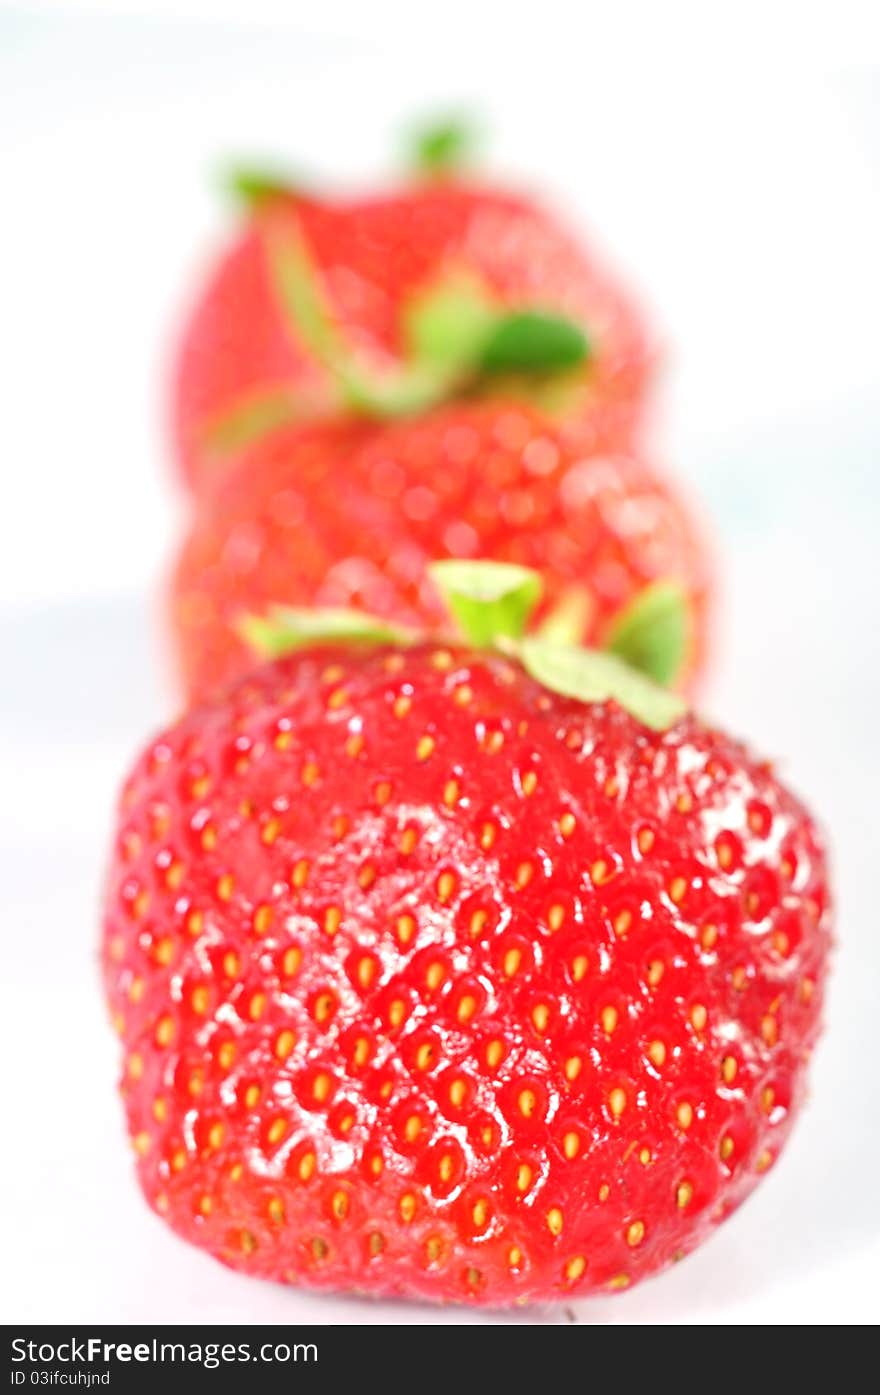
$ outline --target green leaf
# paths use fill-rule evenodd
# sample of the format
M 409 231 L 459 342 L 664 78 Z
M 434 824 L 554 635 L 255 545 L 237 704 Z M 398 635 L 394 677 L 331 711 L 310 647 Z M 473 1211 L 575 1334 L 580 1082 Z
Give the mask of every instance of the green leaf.
M 471 374 L 479 364 L 498 319 L 498 310 L 478 283 L 464 278 L 451 278 L 428 289 L 412 299 L 404 314 L 404 336 L 409 358 L 454 376 Z
M 531 675 L 551 691 L 588 703 L 615 701 L 645 725 L 656 730 L 664 730 L 680 718 L 688 709 L 683 699 L 645 678 L 614 655 L 570 646 L 561 646 L 537 637 L 525 637 L 518 647 L 520 660 Z
M 327 607 L 319 608 L 272 607 L 266 616 L 246 615 L 240 618 L 236 627 L 240 636 L 261 658 L 276 658 L 302 647 L 325 642 L 366 642 L 376 644 L 405 644 L 413 641 L 414 633 L 387 624 L 374 616 L 352 609 Z
M 446 175 L 456 171 L 471 158 L 476 144 L 476 132 L 474 124 L 462 116 L 452 116 L 415 129 L 408 139 L 409 155 L 408 163 L 417 171 L 430 176 Z
M 493 562 L 448 560 L 434 563 L 428 567 L 428 572 L 468 641 L 476 646 L 491 645 L 501 638 L 516 639 L 523 633 L 529 618 L 541 595 L 542 583 L 538 573 L 517 565 Z
M 640 672 L 660 683 L 669 686 L 674 685 L 681 673 L 686 661 L 689 645 L 690 616 L 688 600 L 682 586 L 670 581 L 658 581 L 646 587 L 615 616 L 603 647 L 607 652 L 615 654 Z
M 281 170 L 258 166 L 236 165 L 229 168 L 223 176 L 223 184 L 236 200 L 246 208 L 254 210 L 283 198 L 291 198 L 297 193 L 298 185 Z
M 479 365 L 481 373 L 492 374 L 519 372 L 553 372 L 573 368 L 586 361 L 590 353 L 589 343 L 581 328 L 571 320 L 558 315 L 529 310 L 508 313 L 498 321 L 484 346 Z
M 243 398 L 221 414 L 210 419 L 202 425 L 202 437 L 209 450 L 219 455 L 227 454 L 244 447 L 272 430 L 295 420 L 302 415 L 291 393 L 282 389 L 266 389 Z

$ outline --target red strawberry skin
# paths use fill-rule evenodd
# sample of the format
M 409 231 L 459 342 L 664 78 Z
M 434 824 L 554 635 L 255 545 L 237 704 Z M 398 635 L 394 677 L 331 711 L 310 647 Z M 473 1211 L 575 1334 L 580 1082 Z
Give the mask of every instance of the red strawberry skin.
M 573 591 L 589 593 L 590 607 L 580 639 L 600 643 L 614 614 L 654 579 L 680 580 L 690 601 L 693 640 L 683 683 L 695 677 L 704 655 L 710 565 L 701 534 L 685 505 L 653 468 L 634 453 L 594 454 L 527 408 L 473 401 L 448 407 L 379 430 L 336 423 L 276 432 L 245 452 L 222 484 L 204 497 L 178 559 L 171 587 L 172 626 L 178 665 L 188 695 L 197 699 L 251 666 L 254 658 L 234 627 L 244 612 L 263 613 L 269 604 L 353 606 L 406 625 L 437 627 L 444 614 L 424 567 L 441 557 L 476 557 L 521 563 L 541 571 L 547 584 L 544 613 Z
M 103 963 L 109 1002 L 124 1044 L 123 1095 L 143 1193 L 180 1235 L 241 1271 L 293 1284 L 487 1304 L 548 1300 L 622 1288 L 673 1263 L 710 1235 L 776 1161 L 804 1095 L 806 1064 L 819 1029 L 830 929 L 825 854 L 809 813 L 743 746 L 688 716 L 658 735 L 613 704 L 589 706 L 550 694 L 514 664 L 464 647 L 311 649 L 264 667 L 151 742 L 125 784 L 107 892 Z
M 402 316 L 411 296 L 448 275 L 475 277 L 502 305 L 533 305 L 575 317 L 587 331 L 593 351 L 584 379 L 585 392 L 576 412 L 586 439 L 597 449 L 628 441 L 638 421 L 654 353 L 635 309 L 601 266 L 532 201 L 494 190 L 442 182 L 356 202 L 320 203 L 304 199 L 288 200 L 252 219 L 216 265 L 189 316 L 179 348 L 174 377 L 173 431 L 180 468 L 189 484 L 198 491 L 223 468 L 205 443 L 205 427 L 249 396 L 269 388 L 311 393 L 326 383 L 325 372 L 284 320 L 268 268 L 263 231 L 267 220 L 301 231 L 331 308 L 348 343 L 384 366 L 399 357 Z

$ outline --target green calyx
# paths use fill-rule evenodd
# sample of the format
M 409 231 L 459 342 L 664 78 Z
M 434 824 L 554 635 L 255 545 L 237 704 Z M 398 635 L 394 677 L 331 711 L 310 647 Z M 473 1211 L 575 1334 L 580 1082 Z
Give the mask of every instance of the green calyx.
M 640 597 L 624 610 L 611 629 L 640 639 L 630 645 L 634 660 L 644 654 L 648 668 L 641 669 L 625 659 L 624 646 L 594 650 L 554 638 L 551 631 L 526 635 L 525 630 L 543 591 L 539 574 L 512 564 L 452 560 L 434 563 L 428 570 L 465 640 L 477 648 L 495 649 L 519 661 L 527 672 L 548 690 L 589 704 L 614 701 L 650 729 L 666 730 L 688 710 L 684 699 L 654 680 L 653 674 L 660 669 L 677 679 L 687 654 L 680 637 L 687 634 L 687 601 L 680 587 L 658 582 L 645 589 L 642 620 L 637 625 Z M 264 658 L 273 658 L 309 644 L 343 642 L 408 645 L 422 638 L 417 632 L 391 626 L 376 618 L 353 610 L 303 610 L 278 607 L 265 618 L 246 617 L 239 626 L 240 635 Z M 658 616 L 658 639 L 649 645 L 643 633 L 652 612 Z M 682 613 L 674 626 L 670 614 L 676 605 Z M 663 605 L 656 599 L 663 586 Z
M 458 173 L 464 165 L 470 163 L 478 142 L 478 133 L 473 122 L 462 115 L 451 115 L 445 118 L 418 126 L 409 132 L 406 139 L 406 163 L 415 173 L 431 178 L 445 177 Z
M 481 349 L 480 370 L 485 375 L 537 372 L 541 373 L 558 372 L 576 368 L 587 360 L 590 350 L 586 336 L 577 324 L 563 317 L 530 310 L 506 313 L 497 318 Z
M 271 274 L 282 309 L 292 331 L 327 369 L 342 407 L 364 415 L 385 418 L 421 412 L 450 398 L 478 390 L 498 377 L 519 375 L 541 381 L 576 369 L 588 361 L 592 349 L 580 326 L 562 316 L 533 307 L 507 308 L 499 305 L 474 278 L 451 276 L 415 296 L 405 312 L 402 328 L 403 361 L 388 368 L 378 367 L 346 342 L 331 309 L 301 233 L 288 219 L 282 226 L 267 227 L 265 234 Z
M 685 595 L 680 585 L 670 581 L 659 581 L 646 586 L 631 602 L 618 613 L 605 637 L 604 649 L 662 685 L 674 683 L 686 660 L 690 642 L 690 614 Z
M 242 164 L 229 167 L 221 177 L 223 186 L 237 203 L 247 210 L 258 210 L 281 200 L 294 198 L 300 186 L 286 172 L 274 167 Z
M 471 162 L 480 140 L 476 123 L 463 115 L 451 114 L 443 118 L 411 128 L 405 135 L 405 160 L 407 167 L 416 173 L 431 178 L 440 178 L 452 175 Z M 243 209 L 258 210 L 280 200 L 295 198 L 303 186 L 302 181 L 278 163 L 235 162 L 220 171 L 219 181 L 222 187 Z
M 474 279 L 450 277 L 421 294 L 409 305 L 404 328 L 410 361 L 447 376 L 450 383 L 461 385 L 502 374 L 552 374 L 577 368 L 587 360 L 591 351 L 586 336 L 576 323 L 557 314 L 534 309 L 511 310 L 494 304 Z
M 687 711 L 687 704 L 676 694 L 660 686 L 615 656 L 604 651 L 558 645 L 544 639 L 526 637 L 519 643 L 518 656 L 524 667 L 538 682 L 555 693 L 587 703 L 614 701 L 647 726 L 656 730 L 665 730 Z
M 250 393 L 201 425 L 205 448 L 218 459 L 243 448 L 280 426 L 333 412 L 381 420 L 422 413 L 455 398 L 488 391 L 525 399 L 551 415 L 566 412 L 583 381 L 577 373 L 590 363 L 594 348 L 582 328 L 572 319 L 539 305 L 503 306 L 478 277 L 449 268 L 442 278 L 413 294 L 401 313 L 399 359 L 382 361 L 347 340 L 311 254 L 296 212 L 297 183 L 275 167 L 233 166 L 223 180 L 234 198 L 255 216 L 265 249 L 269 273 L 280 311 L 292 335 L 325 369 L 326 381 L 306 394 L 271 385 Z M 417 139 L 420 168 L 447 172 L 466 146 L 466 125 L 448 121 L 422 132 Z
M 319 643 L 346 642 L 361 642 L 374 645 L 411 643 L 416 636 L 413 632 L 389 625 L 376 617 L 353 609 L 328 607 L 315 609 L 291 607 L 272 607 L 266 617 L 247 615 L 241 618 L 237 627 L 240 637 L 260 656 L 267 659 L 277 658 L 296 649 Z
M 201 439 L 210 454 L 222 456 L 242 449 L 271 432 L 298 419 L 300 405 L 292 394 L 282 389 L 266 389 L 243 397 L 230 409 L 208 419 L 201 425 Z
M 436 562 L 428 568 L 429 574 L 462 632 L 470 643 L 478 647 L 492 646 L 502 640 L 517 640 L 524 632 L 528 621 L 541 596 L 542 584 L 539 574 L 527 568 L 511 564 L 448 560 Z

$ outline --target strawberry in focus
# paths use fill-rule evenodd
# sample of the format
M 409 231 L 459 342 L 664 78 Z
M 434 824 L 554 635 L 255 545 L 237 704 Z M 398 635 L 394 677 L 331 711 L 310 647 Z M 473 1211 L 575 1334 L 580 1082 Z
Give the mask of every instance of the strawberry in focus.
M 151 742 L 125 784 L 107 893 L 103 959 L 107 993 L 125 1053 L 122 1090 L 144 1195 L 180 1235 L 241 1271 L 291 1284 L 497 1305 L 619 1290 L 677 1261 L 713 1232 L 776 1161 L 804 1096 L 806 1064 L 819 1029 L 830 932 L 826 860 L 812 817 L 763 761 L 612 659 L 519 635 L 536 592 L 527 576 L 505 587 L 445 577 L 449 600 L 470 642 L 417 640 L 336 615 L 337 638 L 320 641 L 321 617 L 287 616 L 287 642 L 304 646 L 257 669 Z
M 412 351 L 407 332 L 408 320 L 423 299 L 445 291 L 448 313 L 471 316 L 482 303 L 497 310 L 533 309 L 561 314 L 583 327 L 589 351 L 572 382 L 572 393 L 554 409 L 578 424 L 586 449 L 600 450 L 628 443 L 639 421 L 654 355 L 635 308 L 597 260 L 530 199 L 468 181 L 445 167 L 437 177 L 420 180 L 394 193 L 353 200 L 321 200 L 254 177 L 238 181 L 247 209 L 243 228 L 216 265 L 191 312 L 179 347 L 174 382 L 174 439 L 181 472 L 197 493 L 225 472 L 230 445 L 257 438 L 274 425 L 297 422 L 353 405 L 338 400 L 336 375 L 327 368 L 322 340 L 286 297 L 283 261 L 285 239 L 303 249 L 335 335 L 376 373 L 386 373 L 405 362 Z M 501 376 L 491 390 L 504 400 L 519 400 L 521 385 Z M 358 411 L 383 415 L 388 407 L 358 400 Z
M 592 454 L 526 407 L 472 400 L 434 409 L 423 416 L 367 428 L 347 421 L 276 430 L 244 451 L 220 487 L 204 495 L 178 558 L 171 587 L 171 616 L 177 666 L 190 699 L 199 699 L 252 666 L 252 656 L 238 629 L 241 616 L 273 605 L 357 607 L 402 624 L 435 627 L 444 614 L 425 568 L 431 557 L 483 557 L 535 567 L 545 578 L 546 594 L 539 621 L 555 612 L 575 640 L 600 644 L 645 587 L 662 580 L 678 582 L 687 597 L 689 646 L 680 681 L 690 687 L 705 656 L 709 576 L 708 552 L 689 511 L 660 475 L 636 453 Z

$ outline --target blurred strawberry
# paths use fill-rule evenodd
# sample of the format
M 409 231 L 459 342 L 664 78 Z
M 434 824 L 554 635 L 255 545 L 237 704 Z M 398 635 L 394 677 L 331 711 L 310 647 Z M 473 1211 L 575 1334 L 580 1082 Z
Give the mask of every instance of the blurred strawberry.
M 596 450 L 627 443 L 638 423 L 653 357 L 643 327 L 629 299 L 596 259 L 529 198 L 459 178 L 442 163 L 456 144 L 453 131 L 428 132 L 420 147 L 432 176 L 397 192 L 354 200 L 323 200 L 285 188 L 284 183 L 250 172 L 239 173 L 235 185 L 248 210 L 243 228 L 209 276 L 185 327 L 175 370 L 174 432 L 181 471 L 197 491 L 223 470 L 229 452 L 275 426 L 342 409 L 373 417 L 422 408 L 425 394 L 353 391 L 337 370 L 341 352 L 359 364 L 361 378 L 385 384 L 397 374 L 424 379 L 421 351 L 441 320 L 468 321 L 518 310 L 564 318 L 580 327 L 583 351 L 573 364 L 567 392 L 553 403 L 553 414 L 578 422 L 585 448 Z M 328 343 L 290 289 L 291 253 L 306 261 L 335 344 L 335 363 L 328 367 Z M 501 399 L 521 400 L 523 385 L 497 363 L 482 385 Z M 461 373 L 432 383 L 428 396 L 436 401 L 462 390 Z
M 237 629 L 240 616 L 284 604 L 356 607 L 404 624 L 433 625 L 443 616 L 424 569 L 432 557 L 485 558 L 533 566 L 545 577 L 546 597 L 539 616 L 579 641 L 603 642 L 646 588 L 655 583 L 677 583 L 688 601 L 688 642 L 682 681 L 688 687 L 705 653 L 708 558 L 688 510 L 659 475 L 637 454 L 587 452 L 534 408 L 478 399 L 433 409 L 422 416 L 371 428 L 343 422 L 275 430 L 241 452 L 220 487 L 205 494 L 177 563 L 172 588 L 172 621 L 179 667 L 188 696 L 198 698 L 247 668 L 253 660 Z

